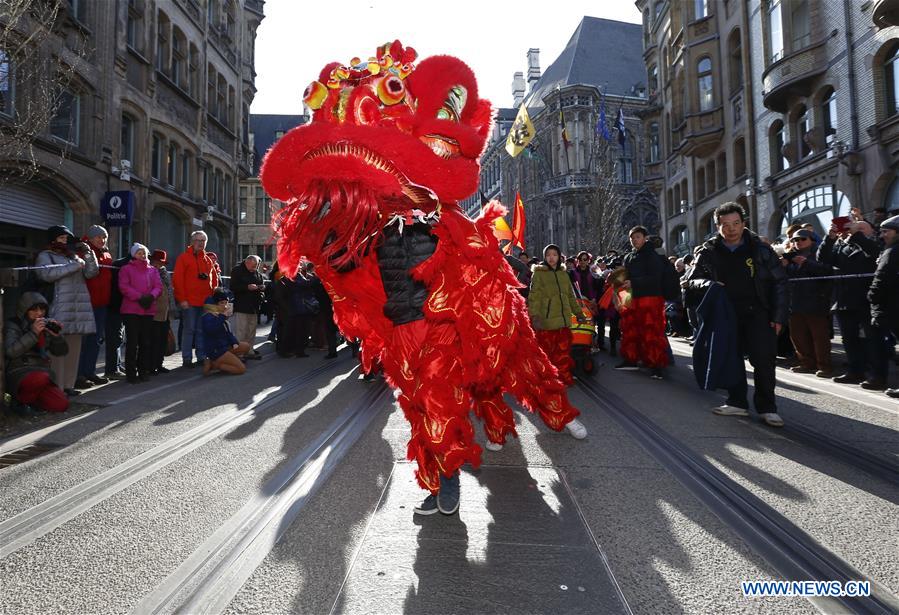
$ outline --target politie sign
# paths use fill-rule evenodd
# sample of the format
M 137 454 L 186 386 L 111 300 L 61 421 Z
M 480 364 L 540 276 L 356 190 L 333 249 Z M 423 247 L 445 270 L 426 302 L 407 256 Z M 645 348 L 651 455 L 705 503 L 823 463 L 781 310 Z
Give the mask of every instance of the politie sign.
M 132 222 L 135 196 L 133 191 L 113 191 L 105 193 L 101 201 L 101 206 L 100 210 L 101 216 L 106 226 L 130 226 Z

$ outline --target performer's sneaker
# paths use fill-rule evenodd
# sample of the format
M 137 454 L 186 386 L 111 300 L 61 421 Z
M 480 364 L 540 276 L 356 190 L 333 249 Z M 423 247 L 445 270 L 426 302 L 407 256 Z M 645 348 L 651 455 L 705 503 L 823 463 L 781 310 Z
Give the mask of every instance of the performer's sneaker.
M 656 380 L 664 380 L 664 371 L 660 368 L 655 368 L 651 370 L 650 377 Z
M 574 438 L 579 440 L 584 439 L 588 435 L 586 427 L 579 420 L 575 418 L 566 424 L 565 427 Z
M 615 370 L 628 371 L 635 371 L 639 370 L 639 366 L 633 362 L 624 361 L 614 367 Z
M 485 444 L 485 449 L 495 452 L 503 450 L 503 444 L 493 442 L 488 440 Z
M 783 427 L 784 423 L 783 419 L 776 413 L 761 413 L 760 416 L 761 420 L 770 426 L 775 427 Z
M 440 512 L 445 515 L 450 515 L 454 514 L 458 511 L 460 500 L 460 479 L 458 471 L 451 478 L 447 478 L 442 475 L 440 477 L 440 490 L 437 496 L 437 505 Z
M 429 494 L 423 501 L 423 502 L 414 508 L 414 513 L 420 515 L 431 515 L 437 513 L 438 511 L 437 497 Z
M 737 406 L 726 404 L 722 404 L 721 406 L 715 407 L 712 411 L 714 414 L 722 416 L 739 416 L 743 417 L 748 416 L 748 409 Z

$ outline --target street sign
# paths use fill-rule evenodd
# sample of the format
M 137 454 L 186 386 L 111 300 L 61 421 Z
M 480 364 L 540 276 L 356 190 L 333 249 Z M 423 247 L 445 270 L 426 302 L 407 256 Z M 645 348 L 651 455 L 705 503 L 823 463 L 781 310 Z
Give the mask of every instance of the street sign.
M 106 226 L 130 226 L 132 222 L 135 195 L 133 191 L 111 191 L 105 193 L 101 201 L 100 214 Z

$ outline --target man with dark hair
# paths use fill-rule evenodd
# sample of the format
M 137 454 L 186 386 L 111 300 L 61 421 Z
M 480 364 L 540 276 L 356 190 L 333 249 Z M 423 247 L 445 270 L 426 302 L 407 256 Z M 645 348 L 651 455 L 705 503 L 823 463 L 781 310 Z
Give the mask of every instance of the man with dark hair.
M 665 257 L 657 253 L 655 247 L 648 239 L 647 229 L 642 226 L 636 226 L 629 230 L 629 240 L 634 250 L 623 258 L 628 277 L 622 286 L 632 291 L 631 305 L 621 310 L 621 354 L 623 361 L 614 368 L 620 370 L 637 370 L 639 362 L 650 369 L 652 379 L 662 379 L 664 375 L 663 369 L 669 364 L 668 345 L 665 333 L 665 300 L 667 296 L 673 300 L 679 293 L 674 267 Z
M 783 420 L 777 413 L 775 394 L 775 365 L 777 338 L 788 317 L 787 275 L 773 249 L 761 242 L 758 236 L 745 227 L 745 212 L 738 203 L 729 202 L 721 205 L 713 212 L 718 234 L 697 249 L 694 267 L 687 277 L 688 292 L 702 295 L 713 283 L 722 285 L 736 313 L 737 338 L 740 356 L 747 355 L 754 369 L 754 409 L 766 424 L 777 427 L 783 426 Z M 726 403 L 713 409 L 714 414 L 725 416 L 748 416 L 748 389 L 745 372 L 741 370 L 741 381 L 727 390 L 729 394 Z

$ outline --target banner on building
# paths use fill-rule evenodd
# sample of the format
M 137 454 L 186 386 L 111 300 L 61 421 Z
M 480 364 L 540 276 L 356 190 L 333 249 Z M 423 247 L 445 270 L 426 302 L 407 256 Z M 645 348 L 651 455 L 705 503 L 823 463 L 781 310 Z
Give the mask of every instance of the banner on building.
M 134 207 L 135 196 L 133 191 L 111 191 L 105 193 L 101 201 L 100 210 L 101 217 L 105 226 L 109 227 L 122 226 L 130 226 L 132 222 Z
M 523 103 L 520 108 L 513 124 L 508 134 L 505 148 L 511 157 L 515 157 L 524 150 L 534 137 L 535 130 L 528 113 L 526 105 Z

